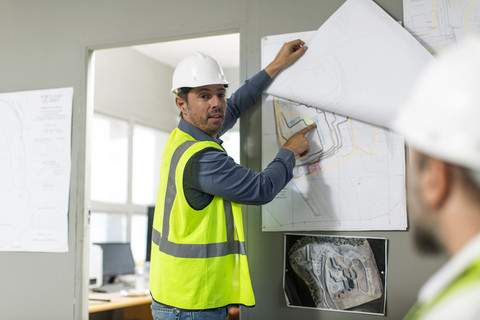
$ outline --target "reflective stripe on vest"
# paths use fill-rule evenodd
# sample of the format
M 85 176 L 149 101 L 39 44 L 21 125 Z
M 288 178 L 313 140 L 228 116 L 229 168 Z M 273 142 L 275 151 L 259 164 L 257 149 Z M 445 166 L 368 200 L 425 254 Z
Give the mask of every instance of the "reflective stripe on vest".
M 168 176 L 168 180 L 164 205 L 164 212 L 162 233 L 155 229 L 152 232 L 152 242 L 156 244 L 161 252 L 175 257 L 186 258 L 208 258 L 224 256 L 231 254 L 237 254 L 246 255 L 245 242 L 234 239 L 235 228 L 231 202 L 223 199 L 226 225 L 227 241 L 219 243 L 197 244 L 187 244 L 175 243 L 168 240 L 169 231 L 170 227 L 169 222 L 173 204 L 177 194 L 175 177 L 176 170 L 181 157 L 188 149 L 191 146 L 199 141 L 185 141 L 174 152 L 171 161 Z

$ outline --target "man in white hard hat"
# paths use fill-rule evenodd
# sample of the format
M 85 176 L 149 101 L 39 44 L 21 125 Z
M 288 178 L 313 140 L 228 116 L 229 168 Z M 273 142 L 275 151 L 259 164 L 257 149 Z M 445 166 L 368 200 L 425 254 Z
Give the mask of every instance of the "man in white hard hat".
M 427 67 L 419 79 L 410 99 L 399 113 L 393 126 L 399 133 L 403 134 L 411 148 L 411 164 L 408 177 L 408 196 L 410 213 L 417 246 L 423 251 L 436 253 L 445 252 L 449 257 L 449 261 L 429 279 L 419 292 L 418 301 L 404 319 L 440 320 L 445 319 L 454 320 L 480 319 L 480 58 L 480 38 L 470 38 L 459 45 L 439 55 L 437 60 Z
M 233 126 L 239 116 L 261 97 L 262 92 L 280 70 L 292 63 L 302 55 L 306 48 L 300 39 L 284 44 L 272 63 L 242 85 L 230 98 L 226 100 L 226 87 L 228 83 L 219 64 L 212 58 L 199 52 L 180 62 L 175 70 L 172 81 L 176 104 L 181 112 L 180 123 L 167 140 L 162 157 L 160 184 L 153 223 L 150 284 L 150 288 L 153 299 L 152 310 L 155 319 L 188 319 L 226 319 L 229 305 L 254 306 L 255 302 L 247 262 L 241 210 L 241 204 L 260 205 L 271 201 L 291 179 L 296 157 L 306 154 L 310 148 L 304 134 L 315 128 L 315 124 L 305 128 L 291 137 L 280 150 L 275 158 L 262 172 L 256 172 L 235 163 L 222 148 L 219 137 Z

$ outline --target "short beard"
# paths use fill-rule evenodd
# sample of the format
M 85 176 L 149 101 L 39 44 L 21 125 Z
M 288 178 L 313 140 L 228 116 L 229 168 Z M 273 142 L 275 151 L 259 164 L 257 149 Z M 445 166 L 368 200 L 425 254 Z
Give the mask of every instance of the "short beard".
M 414 237 L 415 245 L 417 249 L 420 253 L 427 254 L 435 255 L 442 254 L 444 251 L 442 244 L 438 241 L 436 236 L 432 232 L 432 231 L 427 228 L 417 225 L 411 229 Z
M 196 120 L 190 117 L 190 120 L 193 122 L 194 126 L 201 130 L 207 134 L 213 137 L 218 137 L 219 132 L 221 131 L 221 127 L 217 129 L 211 130 L 209 129 L 211 128 L 205 128 L 209 130 L 207 131 L 202 130 L 200 126 Z M 191 106 L 187 103 L 187 109 L 190 110 L 191 110 Z M 205 123 L 208 123 L 208 119 L 207 122 Z M 183 114 L 182 117 L 183 119 Z M 223 127 L 223 124 L 222 125 Z
M 420 253 L 427 254 L 436 255 L 443 252 L 443 247 L 435 233 L 434 227 L 431 220 L 427 218 L 431 213 L 420 197 L 420 192 L 418 186 L 418 180 L 413 175 L 413 171 L 409 175 L 408 180 L 407 195 L 408 205 L 408 209 L 411 218 L 414 216 L 412 230 L 415 246 Z M 415 168 L 410 169 L 413 170 L 421 170 L 425 165 L 427 158 L 419 153 Z M 417 171 L 416 176 L 420 175 Z

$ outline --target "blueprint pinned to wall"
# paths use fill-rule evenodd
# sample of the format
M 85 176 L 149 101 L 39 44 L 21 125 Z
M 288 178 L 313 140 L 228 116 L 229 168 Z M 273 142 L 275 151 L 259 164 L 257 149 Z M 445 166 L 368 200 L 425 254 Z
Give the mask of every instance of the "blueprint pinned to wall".
M 347 0 L 313 35 L 311 39 L 306 42 L 309 48 L 303 56 L 291 66 L 281 72 L 267 89 L 266 93 L 286 99 L 381 126 L 389 127 L 391 120 L 408 95 L 416 77 L 423 68 L 432 58 L 431 54 L 410 34 L 376 4 L 371 0 Z M 270 36 L 263 39 L 262 50 L 269 46 L 268 42 L 274 43 L 283 39 Z
M 73 88 L 54 89 L 0 94 L 0 175 L 0 251 L 64 252 L 68 251 L 68 208 L 71 162 L 71 131 Z
M 304 157 L 297 159 L 296 166 L 293 171 L 294 177 L 272 202 L 262 206 L 262 231 L 335 230 L 405 230 L 407 226 L 406 211 L 404 152 L 403 139 L 398 135 L 382 127 L 375 126 L 346 117 L 272 96 L 267 96 L 262 103 L 262 151 L 263 167 L 267 166 L 279 149 L 292 134 L 315 122 L 318 127 L 307 135 L 310 145 L 310 152 Z
M 469 34 L 480 34 L 480 1 L 471 0 L 403 0 L 404 14 L 404 25 L 407 30 L 431 52 L 435 54 L 455 44 Z

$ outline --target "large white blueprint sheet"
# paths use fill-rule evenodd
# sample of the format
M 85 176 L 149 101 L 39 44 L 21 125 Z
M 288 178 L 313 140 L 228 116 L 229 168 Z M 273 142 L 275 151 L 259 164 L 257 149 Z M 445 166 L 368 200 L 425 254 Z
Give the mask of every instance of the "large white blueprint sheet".
M 68 207 L 71 161 L 71 129 L 73 88 L 54 89 L 0 94 L 0 251 L 66 252 L 68 248 Z
M 262 206 L 262 231 L 337 230 L 405 230 L 407 226 L 406 216 L 404 164 L 404 146 L 402 138 L 386 129 L 272 96 L 267 96 L 262 103 L 262 158 L 264 167 L 272 160 L 279 149 L 292 134 L 312 123 L 316 123 L 318 127 L 307 136 L 310 143 L 310 151 L 308 155 L 298 159 L 293 173 L 294 177 L 272 202 Z
M 420 43 L 371 0 L 347 0 L 316 32 L 307 44 L 309 48 L 305 54 L 291 66 L 280 73 L 265 92 L 269 94 L 378 125 L 388 127 L 393 116 L 405 100 L 417 75 L 432 57 Z M 275 42 L 275 37 L 269 37 L 270 41 Z
M 442 50 L 455 44 L 469 34 L 480 34 L 480 1 L 474 0 L 403 0 L 404 14 L 404 27 L 413 34 L 415 38 L 419 41 L 431 52 L 435 54 L 441 52 Z

